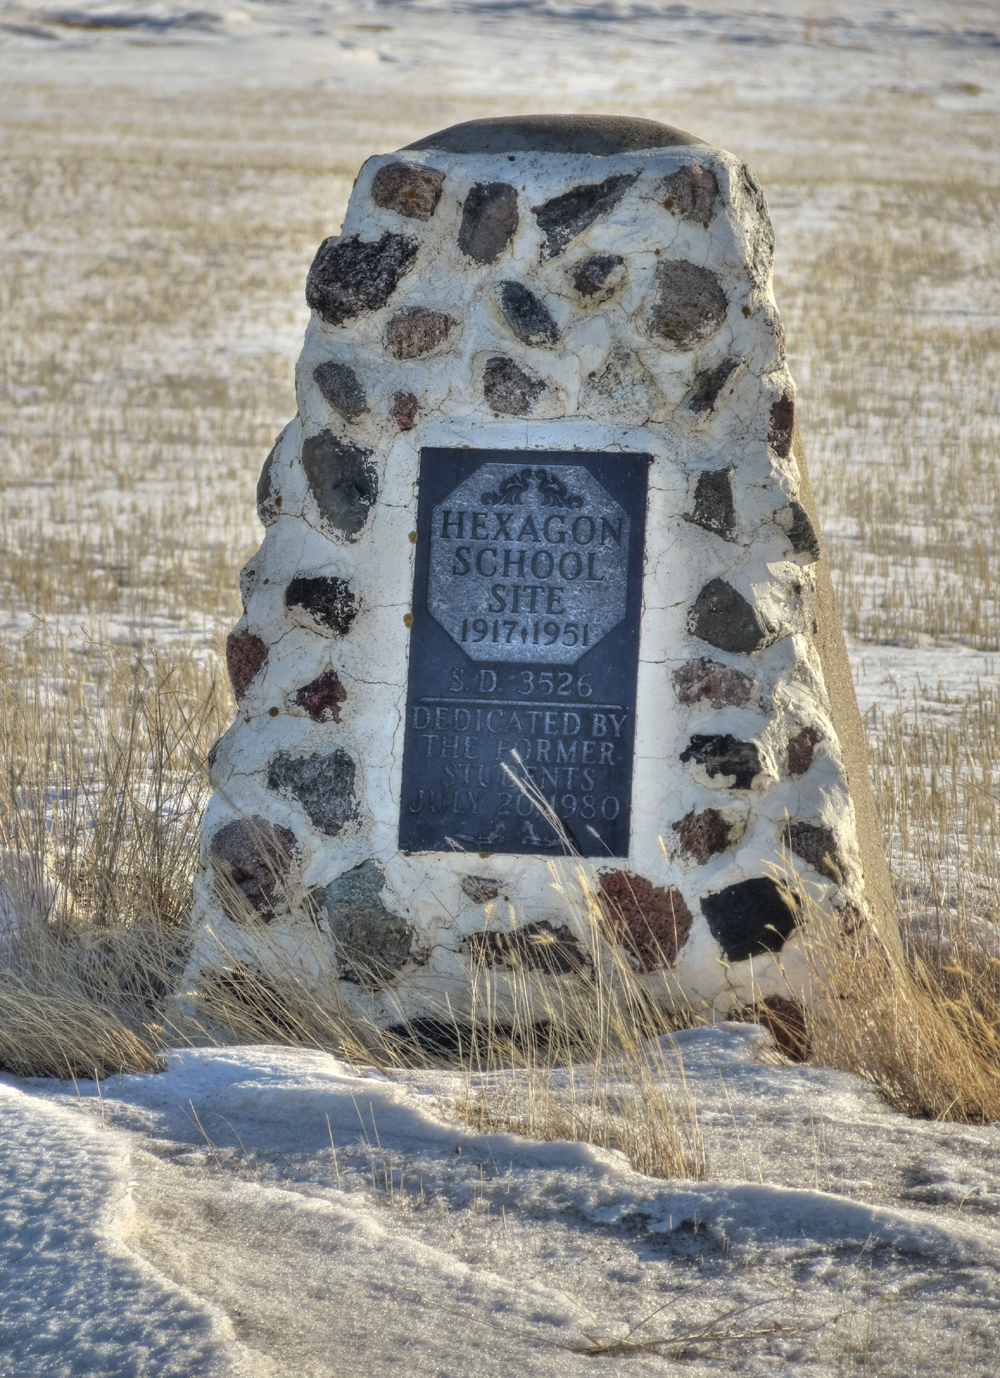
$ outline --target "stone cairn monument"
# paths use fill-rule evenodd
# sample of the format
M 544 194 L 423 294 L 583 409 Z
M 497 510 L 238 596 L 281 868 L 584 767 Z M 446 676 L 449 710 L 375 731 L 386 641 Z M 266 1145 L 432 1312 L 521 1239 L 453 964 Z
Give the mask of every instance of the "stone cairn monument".
M 214 751 L 188 988 L 233 970 L 337 984 L 349 1007 L 384 1025 L 465 1010 L 474 960 L 533 965 L 540 983 L 572 980 L 580 919 L 553 883 L 553 861 L 586 872 L 611 910 L 634 969 L 666 998 L 689 998 L 708 1018 L 806 986 L 802 915 L 823 912 L 844 930 L 891 915 L 890 888 L 866 773 L 861 726 L 794 418 L 794 392 L 771 286 L 773 234 L 762 189 L 739 159 L 678 130 L 644 119 L 550 116 L 471 121 L 367 161 L 358 175 L 341 233 L 319 246 L 305 289 L 312 314 L 297 371 L 297 413 L 266 459 L 256 497 L 265 541 L 241 574 L 244 612 L 226 647 L 239 716 Z

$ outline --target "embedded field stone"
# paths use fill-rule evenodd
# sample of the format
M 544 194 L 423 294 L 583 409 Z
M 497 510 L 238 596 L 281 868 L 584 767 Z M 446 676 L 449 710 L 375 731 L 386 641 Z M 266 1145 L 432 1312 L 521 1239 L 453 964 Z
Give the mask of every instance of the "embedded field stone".
M 680 755 L 681 762 L 701 765 L 710 779 L 720 778 L 733 780 L 728 788 L 746 790 L 752 788 L 753 782 L 762 770 L 759 749 L 755 742 L 741 740 L 730 734 L 692 734 L 688 747 Z
M 794 553 L 803 557 L 802 563 L 813 563 L 821 557 L 821 548 L 818 536 L 806 509 L 800 502 L 793 500 L 788 505 L 790 520 L 785 527 Z
M 682 819 L 671 826 L 677 834 L 681 851 L 699 864 L 705 864 L 714 856 L 722 853 L 728 848 L 733 828 L 719 809 L 711 808 L 699 812 L 691 811 Z
M 805 726 L 788 740 L 787 757 L 789 774 L 793 776 L 801 776 L 809 770 L 813 762 L 815 749 L 822 739 L 822 734 L 814 726 Z
M 445 173 L 436 169 L 411 163 L 398 162 L 381 167 L 372 180 L 371 189 L 372 200 L 380 207 L 420 221 L 428 221 L 434 213 L 441 199 Z
M 543 261 L 554 257 L 561 253 L 569 243 L 602 216 L 611 212 L 640 174 L 636 172 L 613 175 L 598 183 L 582 184 L 531 209 L 546 239 L 541 256 Z
M 354 760 L 340 747 L 330 752 L 299 756 L 287 751 L 278 752 L 269 762 L 267 777 L 268 789 L 277 794 L 292 798 L 303 808 L 315 828 L 331 837 L 337 836 L 348 822 L 356 818 L 357 806 L 354 791 L 356 769 Z
M 709 167 L 696 163 L 690 163 L 664 178 L 659 189 L 664 208 L 686 219 L 699 223 L 707 229 L 713 216 L 718 190 L 718 183 L 715 175 Z
M 780 996 L 769 996 L 762 1000 L 734 1011 L 727 1017 L 733 1021 L 758 1024 L 767 1029 L 780 1052 L 793 1062 L 803 1062 L 808 1058 L 811 1046 L 806 1024 L 805 1011 L 799 1002 Z
M 693 915 L 678 889 L 657 887 L 642 876 L 620 870 L 604 873 L 600 878 L 600 899 L 613 935 L 635 960 L 640 970 L 647 972 L 674 965 L 691 932 Z
M 588 377 L 581 391 L 581 408 L 602 419 L 615 419 L 631 423 L 642 423 L 663 400 L 654 380 L 636 355 L 624 343 L 617 341 L 608 353 L 603 370 Z
M 832 829 L 824 825 L 795 820 L 787 822 L 782 832 L 782 841 L 797 856 L 803 859 L 816 871 L 838 885 L 843 884 L 846 868 L 838 850 L 836 839 Z
M 483 393 L 488 404 L 495 413 L 519 416 L 526 415 L 532 410 L 538 399 L 545 391 L 546 385 L 538 378 L 519 366 L 514 360 L 504 356 L 493 356 L 486 362 L 483 377 Z
M 572 272 L 572 283 L 577 293 L 587 300 L 604 302 L 622 285 L 626 277 L 625 262 L 621 255 L 609 253 L 592 254 L 576 265 Z
M 385 306 L 395 292 L 402 277 L 412 266 L 419 248 L 418 242 L 410 236 L 385 232 L 376 242 L 366 242 L 355 236 L 345 239 L 334 237 L 326 239 L 318 249 L 307 278 L 306 303 L 327 323 L 340 326 L 359 315 Z
M 729 653 L 753 653 L 766 643 L 768 633 L 758 613 L 748 601 L 725 580 L 716 577 L 702 588 L 688 615 L 688 629 L 698 638 Z
M 734 667 L 724 665 L 706 658 L 697 658 L 686 662 L 673 672 L 673 681 L 679 702 L 686 706 L 692 706 L 706 700 L 716 709 L 728 706 L 741 707 L 749 701 L 754 681 L 748 676 Z
M 522 283 L 511 281 L 500 283 L 498 298 L 501 312 L 510 329 L 521 342 L 528 345 L 554 346 L 559 340 L 559 331 L 555 321 L 545 304 Z
M 295 576 L 286 587 L 284 598 L 286 608 L 291 611 L 298 610 L 304 613 L 317 625 L 317 629 L 330 632 L 340 637 L 347 634 L 358 612 L 358 602 L 347 581 L 335 576 Z
M 676 350 L 689 350 L 718 332 L 726 318 L 728 300 L 715 271 L 685 261 L 661 260 L 656 269 L 654 291 L 648 321 L 650 331 Z
M 362 531 L 378 493 L 378 480 L 370 449 L 340 439 L 327 429 L 303 441 L 302 466 L 322 519 L 350 540 Z
M 494 263 L 512 241 L 519 222 L 517 191 L 512 185 L 501 182 L 475 184 L 465 200 L 458 238 L 458 246 L 462 252 L 478 264 L 485 265 Z
M 408 360 L 422 357 L 440 346 L 456 328 L 458 323 L 454 318 L 445 313 L 417 306 L 405 308 L 392 317 L 386 329 L 386 342 L 391 353 L 397 360 Z
M 768 443 L 782 459 L 790 456 L 794 427 L 795 405 L 794 393 L 786 392 L 772 403 L 769 420 Z
M 290 1012 L 290 1003 L 294 1003 L 296 992 L 293 986 L 283 995 L 276 983 L 269 980 L 260 970 L 237 963 L 224 967 L 210 968 L 204 972 L 198 983 L 198 996 L 215 1012 L 234 1005 L 251 1020 L 250 1027 L 262 1027 L 272 1033 L 280 1032 L 294 1042 L 301 1036 L 301 1024 Z
M 694 497 L 694 508 L 688 520 L 728 540 L 733 540 L 736 533 L 736 521 L 731 470 L 702 471 L 697 480 Z
M 290 696 L 289 702 L 296 707 L 301 708 L 316 722 L 340 721 L 340 706 L 347 700 L 347 693 L 335 670 L 329 670 L 303 686 Z
M 280 448 L 281 438 L 279 437 L 263 464 L 256 488 L 256 509 L 259 520 L 267 527 L 278 519 L 282 505 L 282 496 L 275 491 L 273 475 L 274 465 Z
M 356 422 L 367 410 L 367 400 L 364 388 L 353 369 L 347 365 L 331 360 L 320 364 L 313 370 L 313 378 L 324 398 L 345 421 Z
M 271 916 L 276 893 L 289 872 L 296 849 L 296 836 L 289 828 L 273 824 L 261 815 L 233 820 L 213 833 L 209 848 L 214 889 L 227 916 L 237 922 L 244 916 L 240 899 L 265 920 Z
M 589 957 L 568 928 L 541 922 L 530 922 L 508 930 L 493 929 L 471 934 L 469 938 L 469 952 L 476 966 L 532 971 L 552 976 L 578 974 L 590 964 Z
M 710 930 L 728 962 L 741 962 L 760 955 L 779 952 L 800 921 L 801 914 L 798 897 L 770 877 L 756 877 L 730 886 L 701 898 L 700 905 Z
M 775 238 L 764 191 L 745 163 L 741 168 L 737 187 L 742 194 L 741 199 L 750 211 L 748 241 L 751 274 L 759 285 L 767 284 L 773 266 Z
M 470 900 L 476 905 L 489 903 L 497 897 L 501 888 L 500 882 L 491 877 L 470 874 L 462 876 L 460 880 L 461 889 Z
M 379 990 L 392 981 L 410 962 L 414 943 L 414 930 L 406 920 L 390 911 L 381 898 L 385 883 L 384 871 L 376 862 L 369 860 L 343 874 L 328 885 L 312 890 L 311 897 L 321 917 L 325 918 L 333 939 L 342 978 L 373 991 Z
M 247 631 L 230 633 L 226 643 L 226 659 L 227 669 L 234 696 L 238 703 L 242 702 L 251 685 L 264 667 L 268 658 L 268 648 L 262 639 Z
M 419 401 L 414 393 L 403 391 L 399 391 L 394 394 L 390 412 L 391 417 L 399 429 L 404 432 L 412 430 L 416 426 L 419 409 Z
M 687 404 L 691 411 L 700 414 L 713 410 L 721 394 L 727 383 L 740 367 L 742 360 L 738 358 L 728 358 L 720 364 L 710 369 L 700 371 L 696 374 L 693 388 L 689 396 Z

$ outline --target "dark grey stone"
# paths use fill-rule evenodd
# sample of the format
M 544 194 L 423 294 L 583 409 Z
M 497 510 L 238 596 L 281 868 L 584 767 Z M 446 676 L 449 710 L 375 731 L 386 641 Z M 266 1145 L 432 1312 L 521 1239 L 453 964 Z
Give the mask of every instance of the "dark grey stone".
M 273 470 L 282 439 L 280 435 L 264 462 L 256 488 L 256 509 L 259 520 L 266 526 L 273 524 L 280 514 L 282 503 L 281 495 L 277 493 L 274 484 Z
M 428 221 L 436 209 L 441 197 L 445 173 L 436 169 L 416 164 L 398 162 L 386 165 L 379 169 L 372 181 L 371 192 L 372 199 L 378 206 L 421 221 Z
M 476 262 L 484 265 L 495 262 L 511 241 L 517 229 L 519 221 L 516 188 L 506 183 L 478 183 L 471 188 L 465 202 L 458 237 L 458 245 L 461 251 Z
M 310 895 L 318 910 L 325 915 L 336 947 L 342 978 L 373 991 L 383 988 L 406 966 L 411 957 L 414 933 L 408 922 L 387 909 L 380 896 L 385 882 L 383 871 L 376 862 L 369 860 L 342 875 L 330 884 L 313 890 Z
M 820 558 L 821 550 L 819 539 L 807 512 L 802 504 L 794 500 L 789 503 L 791 521 L 787 529 L 793 551 L 797 554 L 806 557 L 804 563 L 812 563 Z
M 459 322 L 445 313 L 416 306 L 405 308 L 396 313 L 389 322 L 386 329 L 386 342 L 395 359 L 404 360 L 422 357 L 441 345 L 454 330 Z
M 512 360 L 503 356 L 495 356 L 488 360 L 484 370 L 483 385 L 485 399 L 493 411 L 504 414 L 525 415 L 531 411 L 538 398 L 545 390 L 545 384 L 539 379 L 528 373 Z
M 318 623 L 320 627 L 339 635 L 345 635 L 349 630 L 357 614 L 358 604 L 348 582 L 335 576 L 295 576 L 286 588 L 284 601 L 287 609 L 301 609 Z
M 839 885 L 843 884 L 846 868 L 838 850 L 835 837 L 831 829 L 823 825 L 799 821 L 789 821 L 782 832 L 782 841 L 796 855 L 802 858 L 816 871 Z
M 635 117 L 598 115 L 526 115 L 489 118 L 464 122 L 433 133 L 407 146 L 411 149 L 437 149 L 458 154 L 541 152 L 611 156 L 625 152 L 682 145 L 703 145 L 705 141 L 679 129 L 652 120 Z
M 666 177 L 661 184 L 660 191 L 666 209 L 686 219 L 700 223 L 707 229 L 712 217 L 718 192 L 718 182 L 712 170 L 700 164 L 692 163 L 681 168 Z
M 686 261 L 666 260 L 659 263 L 655 275 L 655 288 L 649 318 L 649 329 L 677 350 L 688 350 L 717 332 L 725 320 L 728 302 L 715 272 Z
M 303 442 L 302 466 L 323 520 L 350 539 L 363 529 L 378 493 L 378 481 L 371 450 L 342 440 L 327 429 Z
M 714 409 L 719 396 L 732 375 L 738 370 L 742 362 L 740 358 L 729 358 L 713 368 L 696 372 L 694 385 L 688 399 L 688 407 L 695 413 L 704 413 Z
M 334 361 L 327 361 L 318 365 L 313 372 L 313 378 L 324 398 L 345 421 L 355 422 L 367 409 L 367 401 L 364 388 L 353 369 L 347 365 Z
M 411 267 L 418 251 L 418 242 L 410 236 L 385 232 L 377 242 L 364 242 L 356 237 L 347 239 L 329 238 L 322 243 L 309 270 L 306 288 L 306 303 L 330 324 L 339 325 L 361 314 L 383 307 L 394 293 L 401 278 Z
M 595 220 L 611 211 L 618 203 L 640 174 L 636 172 L 614 175 L 598 183 L 580 185 L 532 209 L 540 228 L 546 237 L 542 252 L 543 260 L 557 256 L 578 235 L 591 225 Z
M 680 757 L 682 764 L 692 762 L 703 765 L 709 777 L 713 779 L 718 776 L 733 777 L 732 789 L 750 789 L 754 780 L 761 770 L 759 751 L 756 743 L 741 740 L 730 734 L 693 734 L 687 747 Z
M 736 535 L 736 519 L 730 469 L 715 471 L 706 471 L 700 474 L 696 484 L 694 508 L 688 520 L 731 541 Z
M 748 601 L 725 580 L 716 578 L 703 587 L 688 615 L 688 627 L 692 634 L 720 649 L 732 653 L 751 653 L 766 644 L 768 633 L 758 613 Z
M 779 951 L 800 920 L 798 897 L 788 892 L 771 878 L 759 877 L 736 883 L 716 893 L 702 896 L 700 904 L 710 930 L 728 961 L 744 961 L 753 956 Z
M 555 321 L 544 303 L 523 284 L 513 281 L 505 281 L 499 285 L 499 302 L 501 311 L 510 329 L 521 342 L 528 345 L 555 345 L 559 339 L 559 331 Z
M 315 827 L 330 836 L 337 836 L 348 821 L 356 816 L 356 802 L 354 796 L 355 764 L 351 757 L 339 747 L 331 752 L 298 757 L 288 752 L 279 752 L 271 759 L 268 769 L 268 788 L 274 792 L 294 798 L 302 807 Z
M 769 418 L 768 443 L 780 457 L 786 458 L 790 455 L 794 430 L 795 402 L 793 393 L 785 393 L 772 404 Z
M 590 965 L 588 956 L 566 926 L 555 927 L 545 922 L 531 922 L 510 930 L 493 929 L 469 935 L 469 950 L 474 962 L 483 966 L 536 971 L 552 976 L 577 974 Z
M 589 299 L 606 296 L 625 279 L 624 259 L 621 255 L 606 253 L 590 255 L 575 267 L 572 274 L 572 279 L 575 290 L 584 298 Z
M 775 239 L 764 192 L 747 166 L 743 165 L 740 171 L 739 185 L 743 195 L 750 202 L 752 215 L 748 246 L 751 272 L 756 282 L 762 285 L 767 281 L 773 266 Z
M 290 829 L 272 824 L 260 815 L 235 820 L 219 828 L 213 836 L 209 847 L 214 887 L 227 917 L 236 922 L 245 917 L 238 896 L 267 921 L 272 917 L 276 893 L 289 870 L 296 850 L 296 837 Z

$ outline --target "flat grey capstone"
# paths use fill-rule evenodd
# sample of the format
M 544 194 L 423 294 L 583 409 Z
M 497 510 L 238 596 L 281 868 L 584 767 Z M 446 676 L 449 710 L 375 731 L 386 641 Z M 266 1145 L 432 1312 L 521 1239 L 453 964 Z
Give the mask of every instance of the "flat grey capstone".
M 608 156 L 646 149 L 691 145 L 705 146 L 705 141 L 685 131 L 646 118 L 599 115 L 533 115 L 490 118 L 463 122 L 434 133 L 406 146 L 407 150 L 434 149 L 456 154 L 479 154 L 535 152 Z

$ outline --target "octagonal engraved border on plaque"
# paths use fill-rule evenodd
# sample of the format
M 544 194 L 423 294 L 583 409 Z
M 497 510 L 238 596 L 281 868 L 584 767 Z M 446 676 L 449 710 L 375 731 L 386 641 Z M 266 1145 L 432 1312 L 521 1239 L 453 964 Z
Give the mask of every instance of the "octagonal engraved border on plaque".
M 628 856 L 649 455 L 637 453 L 424 448 L 421 452 L 416 553 L 398 844 L 404 851 L 457 850 L 555 855 L 569 848 L 584 856 Z

